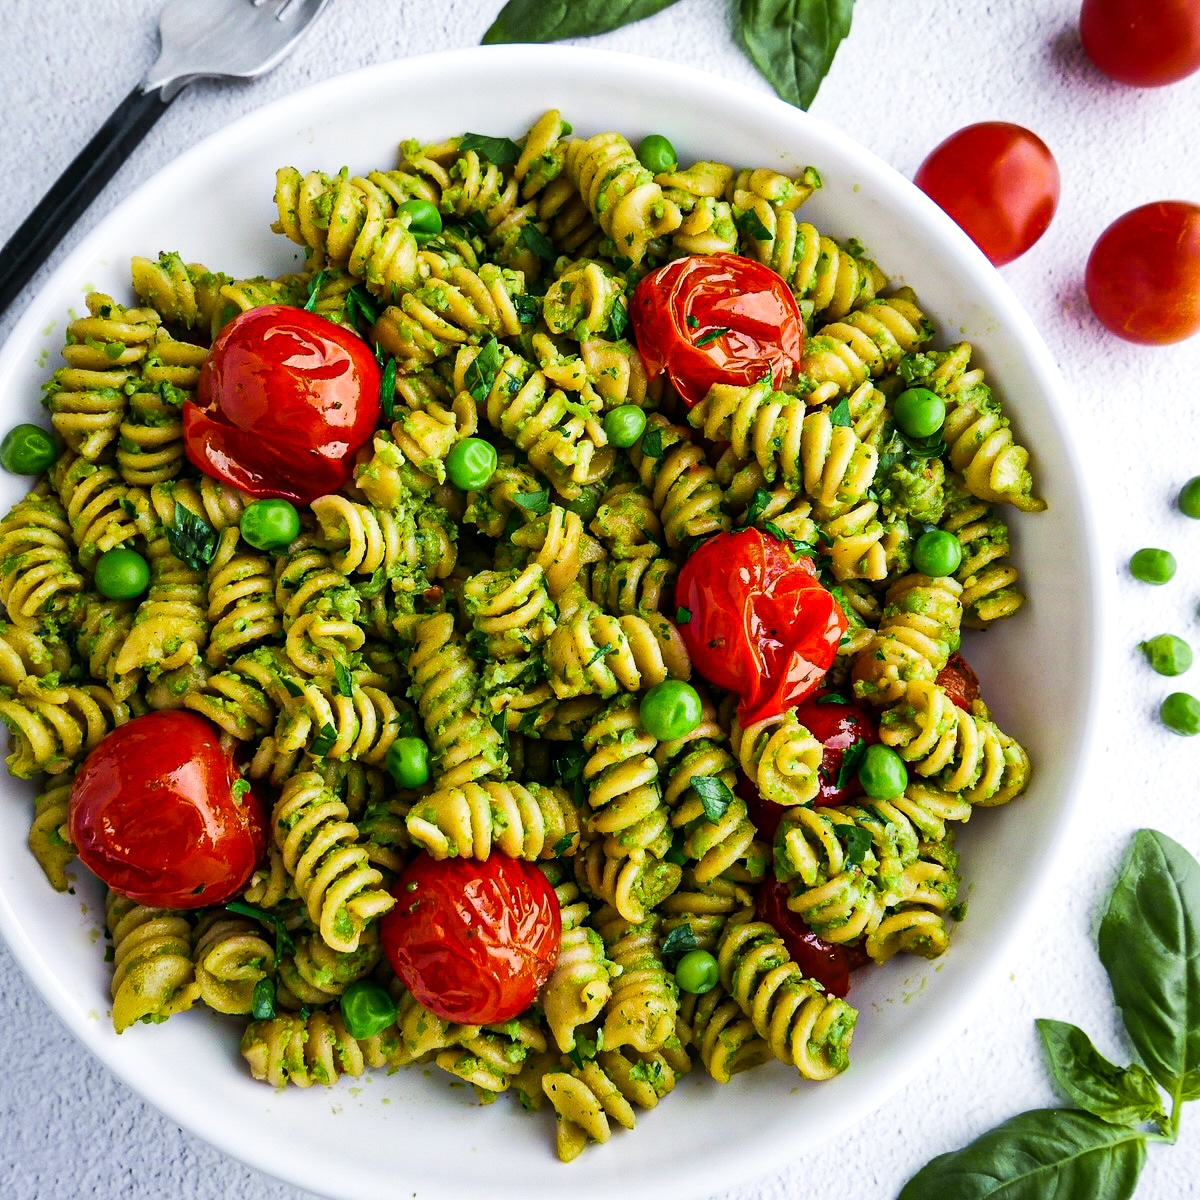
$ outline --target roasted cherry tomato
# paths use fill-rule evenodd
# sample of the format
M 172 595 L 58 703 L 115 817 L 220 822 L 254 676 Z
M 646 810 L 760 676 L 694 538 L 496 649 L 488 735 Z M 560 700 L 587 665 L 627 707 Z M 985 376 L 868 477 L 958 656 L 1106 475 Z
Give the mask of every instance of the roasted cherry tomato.
M 811 931 L 801 917 L 787 908 L 788 886 L 769 876 L 759 888 L 756 899 L 756 911 L 759 918 L 771 924 L 780 935 L 790 955 L 807 977 L 817 980 L 832 994 L 844 998 L 850 990 L 850 972 L 869 961 L 863 951 L 856 947 L 845 947 L 829 943 Z
M 1181 201 L 1160 201 L 1139 207 L 1121 216 L 1102 233 L 1089 256 L 1085 278 L 1087 297 L 1094 313 L 1103 325 L 1123 339 L 1142 344 L 1167 344 L 1182 340 L 1200 331 L 1200 205 Z
M 1095 65 L 1112 79 L 1138 87 L 1162 86 L 1180 80 L 1200 69 L 1200 8 L 1194 0 L 1156 0 L 1152 5 L 1145 0 L 1083 0 L 1080 18 L 1080 33 L 1085 50 Z
M 714 383 L 752 384 L 769 371 L 777 388 L 799 369 L 803 339 L 803 324 L 794 295 L 780 275 L 763 264 L 735 254 L 692 255 L 672 261 L 645 277 L 635 289 L 630 309 L 638 348 L 652 378 L 664 370 L 689 407 L 699 402 Z
M 833 595 L 819 583 L 811 559 L 797 555 L 788 544 L 758 529 L 752 528 L 714 535 L 702 543 L 685 562 L 676 585 L 676 603 L 690 611 L 690 620 L 679 627 L 694 665 L 707 680 L 739 695 L 739 719 L 745 724 L 779 714 L 798 703 L 816 687 L 832 663 L 847 622 Z
M 220 745 L 219 730 L 205 718 L 186 710 L 167 710 L 141 715 L 107 735 L 86 759 L 71 789 L 68 826 L 80 860 L 113 890 L 142 904 L 172 908 L 192 908 L 221 903 L 240 893 L 267 850 L 267 817 L 253 786 L 241 778 L 229 754 Z
M 825 748 L 819 772 L 820 789 L 813 805 L 843 804 L 863 793 L 856 771 L 852 771 L 839 783 L 845 751 L 857 744 L 869 745 L 878 743 L 878 725 L 874 714 L 856 701 L 841 702 L 833 700 L 826 694 L 811 696 L 796 708 L 796 717 Z
M 534 865 L 496 853 L 484 862 L 466 858 L 435 860 L 421 852 L 402 873 L 391 890 L 398 903 L 381 921 L 383 949 L 394 971 L 421 1005 L 446 1020 L 475 1025 L 506 1021 L 530 1007 L 553 968 L 560 947 L 561 919 L 556 895 L 544 875 Z
M 969 711 L 972 703 L 980 697 L 980 687 L 978 677 L 960 653 L 955 652 L 950 657 L 944 669 L 938 674 L 936 682 L 959 708 Z
M 196 403 L 185 403 L 183 411 L 186 454 L 199 469 L 256 497 L 283 498 L 302 505 L 338 489 L 351 478 L 355 454 L 370 438 L 379 420 L 381 372 L 368 346 L 354 332 L 303 309 L 277 305 L 246 310 L 220 332 L 199 375 Z
M 996 266 L 1008 263 L 1027 251 L 1045 232 L 1056 210 L 1061 186 L 1055 158 L 1042 140 L 1026 128 L 1005 122 L 986 122 L 966 127 L 951 135 L 931 152 L 918 169 L 914 182 L 956 221 Z

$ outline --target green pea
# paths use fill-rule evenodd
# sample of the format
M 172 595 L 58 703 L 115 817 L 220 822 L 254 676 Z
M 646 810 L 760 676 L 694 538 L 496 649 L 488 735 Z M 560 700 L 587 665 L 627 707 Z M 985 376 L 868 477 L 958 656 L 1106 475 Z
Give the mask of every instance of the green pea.
M 626 448 L 633 446 L 641 436 L 646 426 L 647 420 L 644 411 L 635 405 L 623 405 L 607 413 L 604 419 L 604 430 L 609 442 L 615 447 Z
M 925 575 L 933 577 L 950 576 L 958 569 L 962 559 L 962 548 L 958 539 L 951 533 L 940 530 L 932 530 L 923 534 L 918 540 L 912 554 L 912 564 L 915 570 Z
M 649 171 L 655 175 L 676 170 L 678 163 L 677 154 L 672 144 L 665 136 L 658 134 L 651 134 L 643 138 L 639 145 L 637 153 L 640 163 Z
M 346 1028 L 353 1038 L 360 1039 L 374 1037 L 395 1023 L 397 1015 L 397 1006 L 385 988 L 367 980 L 360 980 L 351 984 L 342 995 L 340 1003 L 341 1012 Z
M 401 203 L 397 209 L 397 215 L 409 215 L 409 229 L 418 242 L 426 241 L 442 232 L 443 226 L 441 214 L 435 205 L 428 200 L 418 199 L 411 199 Z
M 906 435 L 917 438 L 929 437 L 941 429 L 945 421 L 946 407 L 942 398 L 928 388 L 914 387 L 901 392 L 893 402 L 893 417 L 898 428 Z
M 251 503 L 242 513 L 239 524 L 241 535 L 252 546 L 261 550 L 272 550 L 286 547 L 299 535 L 301 526 L 298 510 L 289 502 L 282 499 L 268 499 Z
M 672 740 L 685 736 L 697 727 L 702 717 L 703 707 L 700 697 L 695 688 L 685 682 L 677 680 L 667 680 L 650 688 L 641 700 L 639 715 L 643 728 L 654 737 L 660 740 Z
M 1194 736 L 1200 733 L 1200 700 L 1190 694 L 1178 692 L 1167 696 L 1162 703 L 1160 709 L 1160 716 L 1164 724 L 1175 733 L 1185 736 Z
M 56 460 L 60 451 L 52 435 L 43 428 L 34 424 L 24 423 L 16 426 L 7 433 L 0 444 L 0 465 L 8 472 L 19 475 L 38 475 Z
M 1144 548 L 1137 551 L 1131 558 L 1129 566 L 1130 572 L 1139 581 L 1157 585 L 1165 584 L 1173 578 L 1176 572 L 1176 560 L 1170 552 L 1154 548 Z
M 421 739 L 414 736 L 399 737 L 389 748 L 385 760 L 386 769 L 398 785 L 405 788 L 418 788 L 428 782 L 430 775 L 429 758 L 430 754 L 428 745 Z
M 498 463 L 497 451 L 491 444 L 479 438 L 470 437 L 458 442 L 452 449 L 446 459 L 446 471 L 451 483 L 463 490 L 476 490 L 486 485 L 496 470 Z
M 1194 519 L 1200 519 L 1200 475 L 1189 480 L 1180 491 L 1177 501 L 1179 510 L 1185 515 Z
M 591 521 L 595 516 L 599 508 L 603 489 L 593 486 L 586 486 L 581 489 L 579 495 L 564 502 L 564 507 L 569 511 L 577 514 L 585 521 Z
M 717 985 L 719 978 L 719 970 L 717 961 L 713 954 L 706 950 L 697 949 L 689 952 L 680 959 L 676 967 L 675 978 L 680 991 L 697 995 L 706 993 Z
M 859 781 L 868 797 L 874 800 L 886 800 L 903 795 L 908 783 L 908 772 L 904 761 L 896 751 L 884 745 L 874 744 L 866 749 L 858 770 Z
M 149 566 L 145 558 L 134 550 L 123 548 L 117 548 L 104 553 L 96 563 L 94 579 L 97 591 L 106 598 L 118 600 L 133 599 L 143 594 L 149 586 L 150 578 Z
M 1153 670 L 1164 676 L 1176 676 L 1189 670 L 1193 662 L 1193 652 L 1188 643 L 1174 635 L 1162 634 L 1139 644 Z

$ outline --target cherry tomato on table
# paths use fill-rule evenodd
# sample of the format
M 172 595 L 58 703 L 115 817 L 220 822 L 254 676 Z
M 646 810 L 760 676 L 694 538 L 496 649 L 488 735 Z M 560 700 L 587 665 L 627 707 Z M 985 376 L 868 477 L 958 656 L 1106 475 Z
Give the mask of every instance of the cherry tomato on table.
M 651 379 L 664 370 L 689 407 L 699 402 L 714 383 L 752 384 L 769 371 L 777 388 L 798 371 L 803 343 L 803 324 L 794 295 L 780 275 L 763 264 L 735 254 L 693 255 L 673 261 L 644 277 L 634 291 L 630 309 L 637 345 Z
M 398 903 L 381 921 L 383 949 L 394 971 L 421 1005 L 444 1019 L 467 1024 L 492 1024 L 510 1019 L 530 1007 L 553 968 L 560 947 L 561 919 L 557 898 L 545 876 L 535 865 L 494 853 L 484 862 L 463 858 L 434 859 L 422 852 L 405 869 L 391 890 Z
M 769 876 L 759 888 L 756 899 L 756 913 L 760 919 L 772 925 L 780 935 L 790 955 L 807 977 L 817 980 L 832 994 L 844 998 L 850 990 L 850 973 L 870 960 L 859 947 L 831 944 L 812 932 L 800 916 L 787 908 L 788 886 Z
M 995 266 L 1005 265 L 1027 251 L 1045 232 L 1056 210 L 1060 189 L 1059 173 L 1054 157 L 1045 143 L 1028 129 L 1006 122 L 983 122 L 957 131 L 935 148 L 920 166 L 913 181 L 970 236 Z
M 745 725 L 787 711 L 816 688 L 832 663 L 847 623 L 844 614 L 831 593 L 818 581 L 812 561 L 795 553 L 788 544 L 756 528 L 711 536 L 698 547 L 683 565 L 676 586 L 676 603 L 692 614 L 679 628 L 694 666 L 704 678 L 739 695 L 738 717 Z
M 1137 87 L 1163 86 L 1182 79 L 1200 69 L 1200 8 L 1194 0 L 1157 0 L 1152 4 L 1144 0 L 1083 0 L 1080 18 L 1080 31 L 1084 49 L 1095 65 L 1112 79 Z
M 86 760 L 74 782 L 70 796 L 68 827 L 80 860 L 113 890 L 141 904 L 171 908 L 192 908 L 221 903 L 240 893 L 267 850 L 267 817 L 254 788 L 242 780 L 229 754 L 221 748 L 218 729 L 203 717 L 182 709 L 141 715 L 107 735 Z
M 381 372 L 369 347 L 355 333 L 311 312 L 274 304 L 246 311 L 229 323 L 218 336 L 200 373 L 196 403 L 186 402 L 182 411 L 187 458 L 203 472 L 259 498 L 279 498 L 302 504 L 337 490 L 351 478 L 356 452 L 369 440 L 379 421 Z
M 1125 340 L 1143 344 L 1168 344 L 1182 340 L 1200 331 L 1200 205 L 1181 201 L 1161 201 L 1142 206 L 1121 216 L 1102 233 L 1089 256 L 1085 277 L 1086 294 L 1093 312 L 1105 327 Z

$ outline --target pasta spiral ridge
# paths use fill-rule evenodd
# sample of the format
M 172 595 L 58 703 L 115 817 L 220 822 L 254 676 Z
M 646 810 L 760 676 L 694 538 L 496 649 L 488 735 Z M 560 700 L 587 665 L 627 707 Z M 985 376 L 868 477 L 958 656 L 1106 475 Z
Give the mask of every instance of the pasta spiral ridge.
M 192 959 L 192 931 L 188 919 L 177 910 L 144 906 L 110 891 L 106 895 L 106 926 L 112 938 L 114 970 L 111 985 L 113 1000 L 112 1020 L 118 1035 L 137 1021 L 158 1022 L 192 1007 L 199 997 Z
M 773 1057 L 771 1046 L 757 1032 L 753 1022 L 731 996 L 718 984 L 701 995 L 686 994 L 681 999 L 679 1020 L 683 1041 L 694 1046 L 708 1074 L 718 1083 L 728 1083 L 735 1074 L 762 1064 Z
M 816 796 L 820 786 L 818 773 L 824 751 L 822 744 L 800 723 L 793 709 L 744 727 L 735 717 L 730 737 L 732 751 L 737 757 L 743 772 L 764 799 L 776 804 L 791 806 L 808 804 Z
M 678 887 L 682 874 L 680 866 L 641 852 L 619 857 L 606 854 L 602 839 L 584 845 L 574 857 L 575 876 L 584 893 L 610 906 L 624 919 L 636 924 L 642 921 Z
M 45 616 L 60 611 L 68 605 L 72 595 L 84 587 L 83 579 L 73 566 L 69 539 L 72 535 L 67 512 L 54 496 L 35 491 L 16 503 L 0 524 L 0 601 L 13 624 L 21 629 L 33 630 Z
M 644 1054 L 656 1051 L 673 1035 L 678 1007 L 677 989 L 673 977 L 663 964 L 658 941 L 660 922 L 656 916 L 636 924 L 627 921 L 613 910 L 604 909 L 595 916 L 594 923 L 603 940 L 607 954 L 617 969 L 613 977 L 611 997 L 605 1007 L 602 1029 L 605 1047 L 611 1051 L 627 1045 Z
M 251 1012 L 254 987 L 259 980 L 269 977 L 275 965 L 274 949 L 258 923 L 243 917 L 232 916 L 218 911 L 202 918 L 196 932 L 193 956 L 198 998 L 215 1011 L 230 1014 L 247 1014 Z
M 50 684 L 28 689 L 14 697 L 0 696 L 0 718 L 10 730 L 13 748 L 6 761 L 10 774 L 26 780 L 41 772 L 56 776 L 69 770 L 81 756 L 93 750 L 106 734 L 130 718 L 129 706 L 117 701 L 106 687 L 95 684 L 81 686 Z
M 211 665 L 220 666 L 257 645 L 282 633 L 282 623 L 276 602 L 272 566 L 268 556 L 239 549 L 240 535 L 237 529 L 230 527 L 221 533 L 207 577 L 208 619 L 212 624 L 206 658 Z

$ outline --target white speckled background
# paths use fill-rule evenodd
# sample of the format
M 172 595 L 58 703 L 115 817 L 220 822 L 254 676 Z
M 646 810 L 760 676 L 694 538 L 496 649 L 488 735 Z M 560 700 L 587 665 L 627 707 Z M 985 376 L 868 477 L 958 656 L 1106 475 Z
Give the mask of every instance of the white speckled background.
M 1156 723 L 1156 702 L 1177 686 L 1200 694 L 1200 665 L 1176 682 L 1160 679 L 1141 663 L 1135 643 L 1161 631 L 1175 631 L 1200 648 L 1200 523 L 1179 516 L 1171 504 L 1181 482 L 1200 472 L 1200 338 L 1169 348 L 1137 348 L 1110 337 L 1092 319 L 1080 292 L 1083 267 L 1094 239 L 1113 218 L 1139 204 L 1168 197 L 1200 201 L 1200 159 L 1194 138 L 1200 111 L 1200 75 L 1166 89 L 1135 91 L 1105 80 L 1085 60 L 1075 31 L 1079 0 L 857 0 L 854 28 L 812 110 L 910 175 L 928 150 L 956 127 L 987 118 L 1030 125 L 1053 147 L 1064 179 L 1059 213 L 1043 241 L 1003 274 L 1039 325 L 1073 389 L 1079 437 L 1089 443 L 1097 492 L 1104 496 L 1116 601 L 1108 644 L 1112 684 L 1088 796 L 1040 921 L 987 1000 L 939 1058 L 861 1125 L 772 1178 L 750 1180 L 725 1200 L 852 1196 L 857 1200 L 886 1200 L 927 1158 L 963 1143 L 1006 1116 L 1055 1101 L 1037 1053 L 1032 1019 L 1046 1015 L 1082 1024 L 1111 1058 L 1127 1058 L 1093 946 L 1095 916 L 1133 829 L 1153 825 L 1200 854 L 1200 739 L 1177 738 Z M 0 946 L 0 1196 L 5 1200 L 228 1200 L 302 1200 L 307 1196 L 232 1161 L 150 1110 L 71 1039 Z M 158 0 L 4 0 L 0 53 L 5 102 L 0 147 L 0 243 L 6 238 L 155 57 Z M 174 104 L 75 231 L 80 234 L 175 154 L 250 109 L 316 80 L 384 59 L 475 44 L 502 0 L 333 0 L 315 32 L 283 66 L 255 85 L 198 84 Z M 597 40 L 608 47 L 682 62 L 767 90 L 728 35 L 728 4 L 719 0 L 683 0 L 655 18 Z M 1190 1113 L 1175 1148 L 1152 1147 L 1138 1197 L 1160 1200 L 1192 1195 L 1200 1172 L 1200 1134 Z M 1131 552 L 1144 544 L 1168 547 L 1181 562 L 1175 582 L 1159 590 L 1133 582 L 1123 567 Z M 0 318 L 0 340 L 11 330 L 15 312 Z

